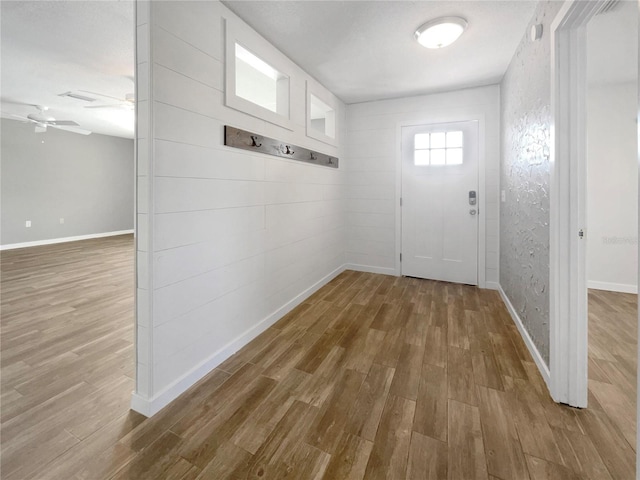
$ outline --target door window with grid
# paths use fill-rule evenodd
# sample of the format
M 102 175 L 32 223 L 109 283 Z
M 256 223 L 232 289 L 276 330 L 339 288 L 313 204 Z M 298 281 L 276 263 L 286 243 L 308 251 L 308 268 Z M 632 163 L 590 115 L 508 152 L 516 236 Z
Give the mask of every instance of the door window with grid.
M 463 150 L 463 131 L 450 131 L 448 132 L 418 133 L 414 137 L 414 165 L 419 166 L 434 166 L 461 165 L 464 159 Z

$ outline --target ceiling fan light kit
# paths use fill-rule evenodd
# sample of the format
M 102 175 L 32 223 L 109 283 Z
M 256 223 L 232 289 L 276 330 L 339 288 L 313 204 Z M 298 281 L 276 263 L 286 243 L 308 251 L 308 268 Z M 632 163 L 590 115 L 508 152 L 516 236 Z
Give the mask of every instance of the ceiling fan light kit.
M 448 16 L 435 19 L 427 22 L 418 28 L 415 32 L 415 39 L 424 47 L 432 49 L 437 49 L 445 47 L 455 42 L 463 33 L 468 25 L 467 21 L 463 18 L 455 16 Z

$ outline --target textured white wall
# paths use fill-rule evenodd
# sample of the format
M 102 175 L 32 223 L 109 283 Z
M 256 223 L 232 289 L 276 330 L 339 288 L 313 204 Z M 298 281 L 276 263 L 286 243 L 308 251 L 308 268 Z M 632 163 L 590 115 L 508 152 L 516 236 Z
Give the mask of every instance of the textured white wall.
M 291 62 L 293 132 L 224 106 L 224 22 L 234 22 L 235 26 L 259 41 L 275 55 L 282 55 L 218 2 L 138 2 L 138 132 L 139 190 L 138 287 L 138 379 L 132 407 L 149 415 L 169 402 L 342 268 L 345 262 L 344 163 L 340 149 L 308 138 L 305 133 L 305 81 L 310 77 Z M 331 169 L 225 147 L 222 140 L 225 123 L 342 158 L 341 169 Z M 338 139 L 344 127 L 344 106 L 338 102 Z
M 486 281 L 495 284 L 498 280 L 498 203 L 500 144 L 500 88 L 496 85 L 446 93 L 356 104 L 347 106 L 347 132 L 345 140 L 347 159 L 348 186 L 347 195 L 347 261 L 354 268 L 371 271 L 396 274 L 399 265 L 395 247 L 399 240 L 396 235 L 396 176 L 400 141 L 399 134 L 399 125 L 418 125 L 465 120 L 474 117 L 484 117 L 485 134 L 480 143 L 484 145 L 485 161 L 485 181 L 486 211 L 481 214 L 480 221 L 484 220 L 486 227 Z
M 591 288 L 631 292 L 637 290 L 638 244 L 638 183 L 636 106 L 638 89 L 636 82 L 598 86 L 589 88 L 587 109 L 588 141 L 587 160 L 588 164 L 587 185 L 587 224 L 588 232 L 587 277 Z
M 545 362 L 549 363 L 549 240 L 550 106 L 550 25 L 563 3 L 552 1 L 544 1 L 539 4 L 529 25 L 543 24 L 543 38 L 533 43 L 528 34 L 524 36 L 503 79 L 501 92 L 502 116 L 502 147 L 501 188 L 506 194 L 506 200 L 500 207 L 500 283 Z

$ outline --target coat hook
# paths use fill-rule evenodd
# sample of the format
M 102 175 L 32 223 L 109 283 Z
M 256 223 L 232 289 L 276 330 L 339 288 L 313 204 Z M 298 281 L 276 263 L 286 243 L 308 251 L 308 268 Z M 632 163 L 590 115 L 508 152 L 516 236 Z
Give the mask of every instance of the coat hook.
M 328 165 L 333 165 L 333 162 L 331 157 L 329 157 L 328 161 Z
M 314 152 L 310 152 L 310 160 L 317 160 L 317 157 Z
M 296 153 L 291 150 L 289 145 L 285 145 L 286 151 L 284 153 L 288 155 L 294 155 L 292 154 Z
M 250 137 L 252 141 L 252 147 L 260 147 L 262 146 L 261 142 L 259 145 L 257 142 L 258 137 L 252 135 Z

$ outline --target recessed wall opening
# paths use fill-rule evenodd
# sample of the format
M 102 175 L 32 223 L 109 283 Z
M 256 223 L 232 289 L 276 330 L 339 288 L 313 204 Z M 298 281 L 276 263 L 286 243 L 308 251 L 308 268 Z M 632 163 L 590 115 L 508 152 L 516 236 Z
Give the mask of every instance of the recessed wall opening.
M 320 99 L 315 95 L 311 93 L 310 96 L 310 124 L 312 129 L 320 134 L 325 135 L 331 138 L 335 138 L 335 110 Z
M 282 115 L 288 115 L 289 109 L 289 77 L 278 71 L 262 59 L 241 45 L 236 42 L 235 47 L 235 90 L 237 96 L 266 109 Z

